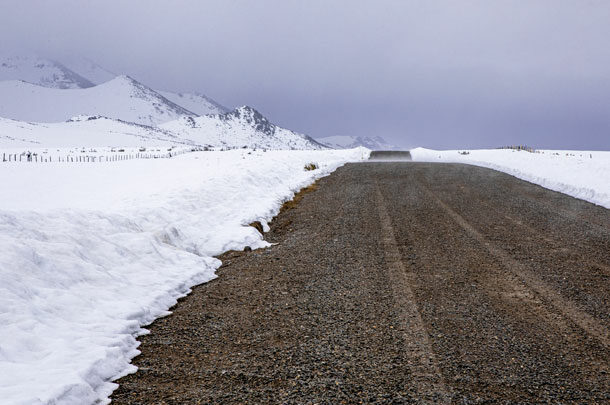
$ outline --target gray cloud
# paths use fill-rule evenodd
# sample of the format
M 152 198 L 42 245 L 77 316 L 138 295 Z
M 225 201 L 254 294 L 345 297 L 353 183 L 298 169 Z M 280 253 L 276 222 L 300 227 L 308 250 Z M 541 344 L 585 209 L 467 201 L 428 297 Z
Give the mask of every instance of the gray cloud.
M 343 134 L 378 135 L 405 146 L 455 147 L 491 147 L 507 144 L 526 143 L 536 147 L 610 149 L 610 29 L 610 3 L 603 1 L 538 0 L 534 1 L 390 1 L 360 2 L 343 0 L 211 1 L 43 1 L 3 0 L 0 22 L 0 49 L 16 51 L 26 48 L 58 58 L 76 53 L 91 58 L 114 72 L 130 74 L 152 87 L 184 91 L 200 90 L 226 105 L 252 104 L 277 123 L 316 136 Z

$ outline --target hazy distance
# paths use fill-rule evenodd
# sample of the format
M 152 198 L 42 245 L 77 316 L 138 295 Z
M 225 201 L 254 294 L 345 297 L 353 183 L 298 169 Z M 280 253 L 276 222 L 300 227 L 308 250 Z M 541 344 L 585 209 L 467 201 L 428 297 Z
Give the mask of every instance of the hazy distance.
M 81 54 L 113 72 L 128 74 L 154 88 L 176 91 L 201 91 L 227 106 L 252 105 L 278 124 L 317 137 L 337 135 L 379 136 L 405 147 L 424 146 L 434 148 L 476 148 L 520 144 L 541 148 L 586 149 L 610 149 L 610 23 L 610 2 L 550 0 L 532 1 L 385 1 L 365 2 L 343 1 L 151 1 L 3 0 L 0 18 L 0 51 L 16 53 L 33 51 L 55 60 Z

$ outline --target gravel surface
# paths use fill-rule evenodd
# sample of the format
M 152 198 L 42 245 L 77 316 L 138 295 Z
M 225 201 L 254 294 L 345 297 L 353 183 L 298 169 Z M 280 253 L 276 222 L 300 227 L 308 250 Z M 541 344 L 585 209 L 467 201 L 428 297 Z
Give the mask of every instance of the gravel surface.
M 120 404 L 260 403 L 328 404 L 353 403 L 610 403 L 610 211 L 487 169 L 455 164 L 399 163 L 362 163 L 346 165 L 325 179 L 294 208 L 283 211 L 274 221 L 265 239 L 278 244 L 268 249 L 223 254 L 219 278 L 197 287 L 173 308 L 173 314 L 150 325 L 151 334 L 140 337 L 142 354 L 133 361 L 140 371 L 121 379 L 111 401 Z

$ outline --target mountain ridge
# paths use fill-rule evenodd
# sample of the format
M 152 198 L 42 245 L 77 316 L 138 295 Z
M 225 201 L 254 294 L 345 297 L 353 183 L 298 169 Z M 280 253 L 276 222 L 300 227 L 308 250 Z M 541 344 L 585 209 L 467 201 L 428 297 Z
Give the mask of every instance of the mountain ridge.
M 321 137 L 315 139 L 319 142 L 333 149 L 349 149 L 362 146 L 372 150 L 391 150 L 398 149 L 398 147 L 389 143 L 380 136 L 369 137 L 365 136 L 352 136 L 341 135 L 337 136 Z
M 182 116 L 197 115 L 172 102 L 150 88 L 128 76 L 121 75 L 110 81 L 97 86 L 81 89 L 61 89 L 44 87 L 21 81 L 8 81 L 0 82 L 0 116 L 24 121 L 45 122 L 61 122 L 78 115 L 100 115 L 146 125 L 156 125 L 176 119 Z M 20 101 L 17 105 L 14 100 Z
M 93 82 L 68 68 L 62 63 L 32 54 L 16 55 L 0 54 L 0 81 L 4 81 L 21 80 L 32 84 L 51 88 L 64 89 L 74 89 L 91 87 L 95 85 Z
M 179 135 L 201 144 L 207 144 L 219 147 L 236 148 L 245 147 L 271 149 L 324 149 L 328 148 L 310 137 L 278 126 L 272 123 L 257 110 L 249 106 L 243 106 L 223 114 L 218 114 L 195 117 L 183 117 L 177 120 L 160 125 L 161 128 L 169 130 Z

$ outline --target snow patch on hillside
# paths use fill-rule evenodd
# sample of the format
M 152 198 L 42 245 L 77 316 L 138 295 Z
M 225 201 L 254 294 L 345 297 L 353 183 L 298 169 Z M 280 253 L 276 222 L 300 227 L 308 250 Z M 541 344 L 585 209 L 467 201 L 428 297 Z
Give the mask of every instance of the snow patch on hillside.
M 188 110 L 198 115 L 221 114 L 229 112 L 229 109 L 223 106 L 212 99 L 204 95 L 195 93 L 176 93 L 165 91 L 159 91 L 159 93 L 172 102 L 183 107 Z
M 439 151 L 421 148 L 411 150 L 413 161 L 445 162 L 466 163 L 498 170 L 546 188 L 594 203 L 610 209 L 610 151 L 576 151 L 554 150 L 540 150 L 535 153 L 506 149 L 480 150 L 453 150 Z

